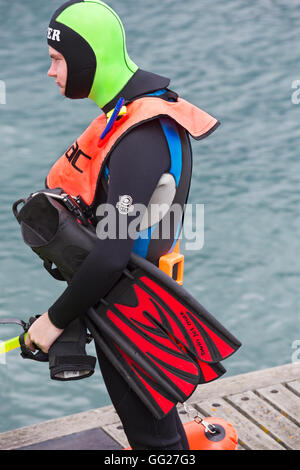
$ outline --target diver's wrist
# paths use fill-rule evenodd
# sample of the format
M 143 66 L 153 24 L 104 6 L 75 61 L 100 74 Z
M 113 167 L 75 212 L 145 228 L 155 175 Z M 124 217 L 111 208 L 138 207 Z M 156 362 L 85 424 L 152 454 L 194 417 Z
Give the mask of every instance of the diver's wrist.
M 56 314 L 53 308 L 51 307 L 50 307 L 47 312 L 49 321 L 50 321 L 55 328 L 60 329 L 60 330 L 65 328 L 66 326 L 58 319 Z

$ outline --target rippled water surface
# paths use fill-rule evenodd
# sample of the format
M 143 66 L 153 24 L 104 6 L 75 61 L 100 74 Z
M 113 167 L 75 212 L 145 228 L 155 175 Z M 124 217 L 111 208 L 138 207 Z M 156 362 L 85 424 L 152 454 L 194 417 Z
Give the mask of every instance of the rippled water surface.
M 300 78 L 300 0 L 228 0 L 224 2 L 216 0 L 166 0 L 162 2 L 122 0 L 111 0 L 110 4 L 124 20 L 130 55 L 141 68 L 165 75 L 172 79 L 172 88 L 219 119 L 222 124 L 215 134 L 203 141 L 193 142 L 194 170 L 189 202 L 205 204 L 205 243 L 200 251 L 186 251 L 185 287 L 243 341 L 243 348 L 225 363 L 229 376 L 287 363 L 298 356 L 292 346 L 299 339 L 300 227 L 299 222 L 300 188 L 300 105 L 292 104 L 292 82 Z M 0 137 L 1 147 L 0 170 L 0 317 L 11 316 L 26 319 L 32 314 L 44 313 L 64 289 L 43 271 L 39 261 L 22 242 L 20 232 L 11 211 L 11 205 L 16 200 L 43 186 L 44 179 L 51 165 L 100 112 L 95 104 L 87 100 L 73 101 L 62 98 L 53 82 L 46 74 L 49 63 L 45 33 L 51 14 L 62 2 L 34 0 L 18 1 L 0 0 L 0 79 L 6 84 L 6 104 L 0 104 Z M 109 404 L 109 399 L 99 371 L 89 380 L 63 384 L 50 381 L 47 365 L 23 361 L 16 350 L 7 355 L 6 364 L 0 364 L 0 431 L 11 429 Z M 1 326 L 0 339 L 17 335 L 16 327 Z

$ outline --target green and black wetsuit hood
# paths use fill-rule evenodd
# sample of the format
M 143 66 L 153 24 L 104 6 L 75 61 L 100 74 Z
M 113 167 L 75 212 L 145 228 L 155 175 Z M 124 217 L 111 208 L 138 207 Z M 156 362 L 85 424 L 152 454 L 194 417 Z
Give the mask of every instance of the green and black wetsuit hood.
M 63 55 L 67 63 L 68 71 L 65 96 L 72 99 L 90 98 L 102 109 L 106 112 L 112 109 L 120 95 L 129 100 L 145 93 L 168 87 L 170 79 L 141 70 L 129 57 L 126 46 L 125 32 L 121 21 L 117 14 L 107 5 L 99 0 L 72 0 L 63 4 L 53 15 L 48 28 L 48 44 Z

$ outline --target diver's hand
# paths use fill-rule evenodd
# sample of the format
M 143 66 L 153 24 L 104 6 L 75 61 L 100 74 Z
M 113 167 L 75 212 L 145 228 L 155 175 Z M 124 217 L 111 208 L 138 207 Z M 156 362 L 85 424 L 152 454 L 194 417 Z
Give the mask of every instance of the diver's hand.
M 48 353 L 49 349 L 56 339 L 61 335 L 64 330 L 56 327 L 52 324 L 50 320 L 47 311 L 35 321 L 29 329 L 27 335 L 25 339 L 25 344 L 31 351 L 35 351 L 36 349 L 33 344 L 33 343 L 41 349 L 44 353 Z

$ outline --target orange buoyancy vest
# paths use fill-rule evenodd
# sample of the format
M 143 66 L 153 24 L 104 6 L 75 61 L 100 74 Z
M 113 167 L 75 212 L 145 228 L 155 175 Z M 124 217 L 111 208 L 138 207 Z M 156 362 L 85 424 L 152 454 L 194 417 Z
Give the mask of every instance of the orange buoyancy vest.
M 91 206 L 94 200 L 101 173 L 107 158 L 113 149 L 128 132 L 135 127 L 150 120 L 161 117 L 170 117 L 186 130 L 194 138 L 199 140 L 207 136 L 218 127 L 219 122 L 207 113 L 179 97 L 177 102 L 171 102 L 151 96 L 140 98 L 127 105 L 127 113 L 115 122 L 111 131 L 101 141 L 100 137 L 107 126 L 106 114 L 104 114 L 96 118 L 85 131 L 67 151 L 63 156 L 58 159 L 49 172 L 47 179 L 47 185 L 49 189 L 60 188 L 72 196 L 80 196 L 87 205 Z

